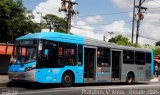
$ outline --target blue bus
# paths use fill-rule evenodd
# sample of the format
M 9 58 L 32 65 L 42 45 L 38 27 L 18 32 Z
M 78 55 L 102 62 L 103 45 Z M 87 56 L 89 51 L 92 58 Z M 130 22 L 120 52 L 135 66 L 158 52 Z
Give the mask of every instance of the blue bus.
M 42 32 L 40 33 L 36 33 L 30 34 L 17 38 L 15 44 L 15 51 L 14 58 L 12 58 L 8 73 L 10 81 L 14 81 L 23 80 L 36 82 L 43 83 L 60 83 L 64 86 L 71 86 L 75 83 L 80 83 L 111 82 L 127 82 L 129 85 L 136 81 L 148 81 L 152 78 L 153 74 L 153 54 L 152 50 L 148 50 L 130 47 L 119 46 L 111 43 L 106 42 L 80 36 L 55 32 Z

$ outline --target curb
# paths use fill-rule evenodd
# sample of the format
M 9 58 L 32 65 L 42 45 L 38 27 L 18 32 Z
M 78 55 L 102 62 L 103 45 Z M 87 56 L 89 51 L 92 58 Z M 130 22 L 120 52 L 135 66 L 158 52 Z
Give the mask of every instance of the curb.
M 151 82 L 160 82 L 160 79 L 154 78 L 149 81 Z
M 0 83 L 0 87 L 6 87 L 7 85 L 7 83 Z

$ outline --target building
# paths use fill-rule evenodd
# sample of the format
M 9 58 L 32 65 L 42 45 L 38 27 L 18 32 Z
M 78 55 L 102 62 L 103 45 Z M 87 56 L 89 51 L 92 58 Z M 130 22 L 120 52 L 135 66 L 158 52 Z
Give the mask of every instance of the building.
M 0 75 L 5 74 L 7 74 L 9 65 L 10 59 L 13 53 L 14 45 L 12 44 L 0 43 Z

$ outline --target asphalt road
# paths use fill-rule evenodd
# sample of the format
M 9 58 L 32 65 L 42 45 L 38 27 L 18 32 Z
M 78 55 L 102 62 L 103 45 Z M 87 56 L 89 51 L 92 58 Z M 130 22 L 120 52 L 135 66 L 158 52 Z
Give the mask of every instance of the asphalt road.
M 90 84 L 83 84 L 76 85 L 73 87 L 61 87 L 61 85 L 56 84 L 42 84 L 32 83 L 24 82 L 21 82 L 17 83 L 13 83 L 8 85 L 8 87 L 0 87 L 0 95 L 160 95 L 160 82 L 152 83 L 136 83 L 132 85 L 128 85 L 124 83 L 114 83 Z

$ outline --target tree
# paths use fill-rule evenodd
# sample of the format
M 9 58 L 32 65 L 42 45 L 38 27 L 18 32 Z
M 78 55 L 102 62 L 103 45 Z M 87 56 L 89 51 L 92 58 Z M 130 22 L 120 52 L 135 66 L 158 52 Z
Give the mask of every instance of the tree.
M 47 24 L 47 26 L 45 25 L 44 24 L 44 28 L 53 28 L 54 30 L 55 31 L 60 32 L 67 33 L 66 29 L 67 23 L 63 18 L 58 17 L 55 15 L 50 14 L 46 14 L 43 18 Z
M 25 34 L 32 33 L 36 31 L 39 31 L 39 27 L 38 24 L 34 23 L 31 19 L 32 18 L 28 18 L 26 15 L 27 10 L 26 9 L 23 5 L 22 0 L 4 0 L 0 1 L 0 27 L 3 27 L 0 30 L 1 34 L 0 35 L 0 41 L 3 42 L 12 41 L 12 43 L 15 39 L 16 38 Z
M 132 44 L 129 40 L 128 38 L 121 36 L 123 35 L 119 35 L 115 37 L 112 37 L 111 40 L 110 38 L 108 42 L 114 43 L 119 45 L 128 46 L 132 46 Z
M 156 42 L 155 46 L 160 46 L 160 41 L 159 41 L 157 42 Z
M 154 55 L 160 55 L 160 48 L 155 48 L 153 49 Z

